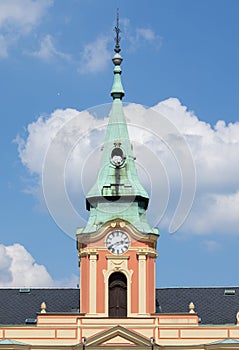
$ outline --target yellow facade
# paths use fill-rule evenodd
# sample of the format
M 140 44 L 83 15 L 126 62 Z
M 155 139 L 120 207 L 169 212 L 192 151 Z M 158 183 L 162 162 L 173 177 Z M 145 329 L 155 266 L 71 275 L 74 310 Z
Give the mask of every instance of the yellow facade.
M 222 344 L 217 344 L 217 349 L 234 349 L 239 348 L 235 338 L 239 336 L 239 323 L 234 325 L 210 326 L 200 326 L 198 322 L 198 316 L 193 313 L 173 315 L 151 315 L 151 317 L 120 318 L 94 317 L 76 314 L 69 315 L 44 313 L 38 315 L 36 326 L 9 326 L 1 327 L 0 333 L 2 339 L 10 339 L 20 344 L 4 344 L 0 342 L 0 348 L 5 349 L 16 348 L 27 347 L 34 350 L 46 348 L 54 349 L 60 347 L 66 349 L 70 349 L 76 347 L 83 347 L 82 340 L 82 336 L 86 338 L 85 348 L 94 348 L 96 342 L 98 347 L 107 347 L 117 349 L 132 346 L 139 348 L 142 346 L 151 347 L 150 338 L 153 337 L 155 341 L 154 348 L 161 347 L 165 349 L 215 349 L 213 342 L 222 342 Z M 225 339 L 230 339 L 234 337 L 234 341 L 225 344 Z

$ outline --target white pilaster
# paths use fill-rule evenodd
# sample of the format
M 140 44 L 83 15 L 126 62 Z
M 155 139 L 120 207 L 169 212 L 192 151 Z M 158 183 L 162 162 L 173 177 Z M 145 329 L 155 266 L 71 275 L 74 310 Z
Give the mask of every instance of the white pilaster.
M 146 253 L 144 252 L 139 252 L 137 253 L 138 257 L 138 288 L 139 298 L 138 302 L 139 302 L 138 306 L 138 310 L 139 314 L 145 314 L 146 312 Z
M 97 253 L 95 252 L 91 252 L 89 255 L 90 264 L 89 269 L 89 313 L 92 314 L 96 314 L 96 301 L 97 281 Z

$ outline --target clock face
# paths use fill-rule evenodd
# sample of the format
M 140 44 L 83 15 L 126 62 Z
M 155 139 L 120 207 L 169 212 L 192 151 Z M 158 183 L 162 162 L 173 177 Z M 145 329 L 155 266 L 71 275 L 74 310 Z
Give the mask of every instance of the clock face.
M 112 150 L 111 155 L 111 160 L 112 164 L 116 166 L 117 167 L 121 166 L 123 164 L 124 160 L 123 150 L 119 147 L 116 147 Z
M 119 166 L 122 164 L 123 160 L 121 156 L 119 155 L 115 155 L 112 157 L 112 161 L 114 165 Z
M 129 247 L 130 241 L 128 236 L 125 232 L 118 230 L 111 232 L 108 236 L 106 240 L 106 244 L 107 248 L 111 253 L 116 254 L 121 254 L 127 251 Z

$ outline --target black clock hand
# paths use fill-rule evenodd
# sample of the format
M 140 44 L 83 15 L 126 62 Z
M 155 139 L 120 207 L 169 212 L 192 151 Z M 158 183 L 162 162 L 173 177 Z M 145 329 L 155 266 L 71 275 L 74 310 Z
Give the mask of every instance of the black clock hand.
M 125 242 L 123 241 L 118 241 L 120 242 L 116 242 L 112 243 L 109 247 L 108 245 L 108 249 L 112 249 L 113 247 L 116 248 L 118 246 L 123 244 Z
M 115 249 L 115 245 L 116 247 L 119 243 L 120 242 L 116 242 L 112 243 L 109 247 L 108 245 L 108 249 L 112 249 L 114 247 Z

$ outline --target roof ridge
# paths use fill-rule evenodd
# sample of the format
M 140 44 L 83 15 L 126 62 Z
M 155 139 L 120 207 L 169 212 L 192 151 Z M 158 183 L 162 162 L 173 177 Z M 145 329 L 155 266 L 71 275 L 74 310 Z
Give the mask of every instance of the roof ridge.
M 222 289 L 235 288 L 239 288 L 239 284 L 238 286 L 182 286 L 166 287 L 156 287 L 156 290 L 169 289 Z

